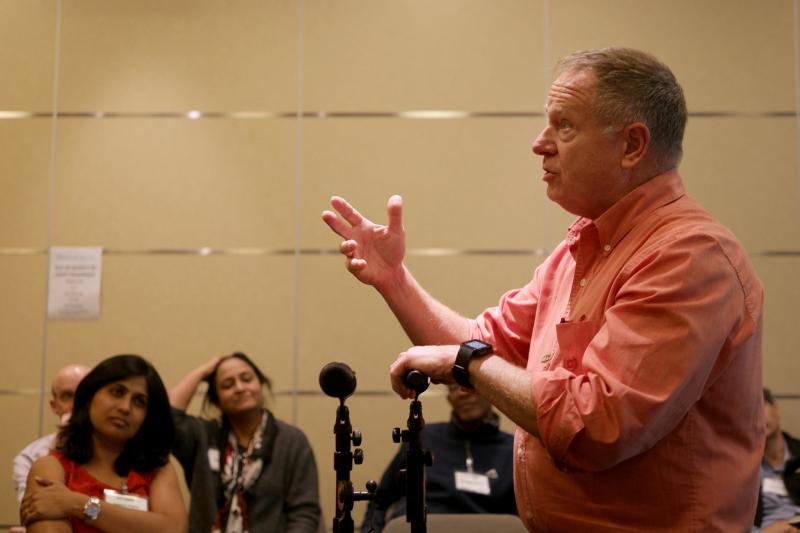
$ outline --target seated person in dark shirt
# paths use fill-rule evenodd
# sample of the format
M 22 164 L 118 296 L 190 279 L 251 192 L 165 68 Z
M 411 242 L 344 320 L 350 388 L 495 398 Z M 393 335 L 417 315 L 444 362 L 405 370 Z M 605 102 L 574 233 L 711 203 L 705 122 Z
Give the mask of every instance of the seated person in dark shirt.
M 434 465 L 426 469 L 427 481 L 427 505 L 429 514 L 479 513 L 517 514 L 513 483 L 513 436 L 499 430 L 499 418 L 493 411 L 490 403 L 472 391 L 454 385 L 449 388 L 448 400 L 453 409 L 450 422 L 427 424 L 423 432 L 423 447 L 433 453 Z M 405 466 L 407 447 L 404 443 L 385 471 L 378 487 L 375 501 L 369 504 L 361 532 L 381 532 L 386 522 L 398 516 L 405 516 L 405 484 L 399 473 Z
M 778 407 L 769 389 L 764 388 L 763 392 L 766 433 L 765 449 L 761 467 L 761 485 L 754 529 L 764 533 L 785 533 L 797 531 L 798 518 L 800 514 L 800 494 L 797 494 L 798 477 L 797 471 L 800 455 L 800 441 L 788 434 L 781 431 Z

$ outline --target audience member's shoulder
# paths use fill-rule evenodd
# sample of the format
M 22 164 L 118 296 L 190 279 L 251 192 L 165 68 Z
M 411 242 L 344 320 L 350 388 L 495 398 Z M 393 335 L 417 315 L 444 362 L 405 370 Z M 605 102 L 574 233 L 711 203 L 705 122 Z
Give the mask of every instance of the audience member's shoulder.
M 31 442 L 17 454 L 15 458 L 19 458 L 22 456 L 35 456 L 34 460 L 39 457 L 46 454 L 53 446 L 57 433 L 50 433 Z
M 50 454 L 41 457 L 35 461 L 31 467 L 30 473 L 37 476 L 48 477 L 59 476 L 63 477 L 64 472 L 64 468 L 61 462 L 56 455 Z
M 288 437 L 291 437 L 300 439 L 307 440 L 307 438 L 303 430 L 298 427 L 283 421 L 277 418 L 272 415 L 278 429 L 278 433 Z

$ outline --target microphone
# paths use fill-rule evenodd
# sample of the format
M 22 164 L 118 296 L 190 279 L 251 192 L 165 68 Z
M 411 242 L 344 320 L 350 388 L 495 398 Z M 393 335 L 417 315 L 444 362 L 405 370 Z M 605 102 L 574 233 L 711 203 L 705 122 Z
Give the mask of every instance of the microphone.
M 342 362 L 332 362 L 325 365 L 320 372 L 319 379 L 319 383 L 322 390 L 326 395 L 343 400 L 351 395 L 354 391 L 356 387 L 356 377 L 354 371 L 346 364 Z
M 404 376 L 404 384 L 413 390 L 419 395 L 428 389 L 430 381 L 429 377 L 419 370 L 411 370 Z

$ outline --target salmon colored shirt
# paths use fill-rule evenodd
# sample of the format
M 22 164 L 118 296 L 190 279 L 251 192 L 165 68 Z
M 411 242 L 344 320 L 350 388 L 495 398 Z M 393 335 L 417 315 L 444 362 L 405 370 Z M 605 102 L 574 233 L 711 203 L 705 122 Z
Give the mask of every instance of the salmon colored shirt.
M 515 441 L 515 490 L 520 516 L 530 531 L 749 532 L 754 518 L 763 445 L 761 349 L 763 288 L 741 246 L 733 235 L 686 194 L 677 170 L 655 177 L 624 197 L 596 220 L 577 219 L 566 238 L 538 268 L 527 286 L 504 294 L 498 306 L 485 311 L 472 323 L 472 335 L 494 345 L 496 354 L 530 371 L 531 401 L 536 405 L 540 439 L 518 428 Z

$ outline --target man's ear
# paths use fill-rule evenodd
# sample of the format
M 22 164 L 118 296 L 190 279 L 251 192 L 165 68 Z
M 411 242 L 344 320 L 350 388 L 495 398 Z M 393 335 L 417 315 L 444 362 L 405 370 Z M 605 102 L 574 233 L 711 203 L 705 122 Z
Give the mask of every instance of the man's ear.
M 626 126 L 622 132 L 623 149 L 622 158 L 622 167 L 626 169 L 630 169 L 640 164 L 648 153 L 650 142 L 650 134 L 649 130 L 645 124 L 640 122 L 636 122 Z
M 51 399 L 49 402 L 50 407 L 53 414 L 58 415 L 59 415 L 56 408 L 56 403 L 54 399 Z

